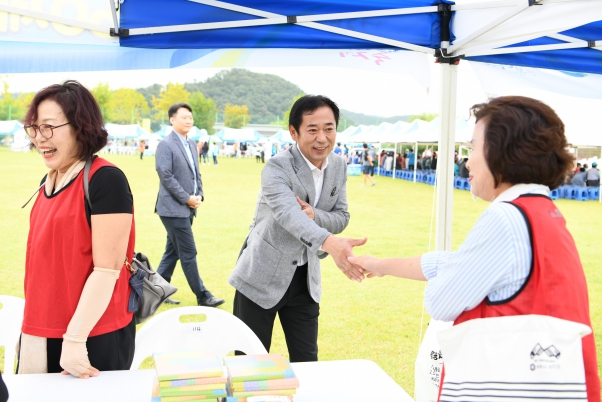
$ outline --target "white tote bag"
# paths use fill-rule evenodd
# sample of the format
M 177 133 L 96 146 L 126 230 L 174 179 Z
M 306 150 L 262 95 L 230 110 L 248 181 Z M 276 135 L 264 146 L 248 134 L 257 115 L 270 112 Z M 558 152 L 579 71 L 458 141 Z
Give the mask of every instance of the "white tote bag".
M 450 328 L 454 322 L 447 322 L 431 319 L 428 326 L 419 349 L 415 365 L 415 388 L 414 397 L 417 402 L 436 402 L 437 400 L 440 383 L 443 364 L 442 354 L 437 337 L 437 332 Z
M 438 337 L 445 362 L 445 375 L 441 398 L 442 402 L 452 402 L 459 401 L 468 402 L 479 401 L 496 402 L 500 401 L 529 402 L 536 400 L 552 400 L 556 402 L 573 402 L 587 399 L 581 338 L 593 332 L 589 326 L 553 317 L 538 315 L 524 315 L 471 320 L 438 333 Z

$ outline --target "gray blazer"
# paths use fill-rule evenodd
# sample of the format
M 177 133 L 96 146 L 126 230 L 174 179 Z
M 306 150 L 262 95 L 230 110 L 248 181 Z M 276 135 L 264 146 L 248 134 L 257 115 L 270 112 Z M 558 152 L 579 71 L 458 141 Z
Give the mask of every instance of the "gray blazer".
M 263 308 L 268 309 L 276 305 L 280 301 L 290 284 L 304 250 L 307 250 L 308 264 L 308 285 L 311 296 L 317 303 L 321 299 L 321 283 L 320 258 L 324 258 L 327 254 L 319 250 L 325 239 L 331 234 L 338 234 L 345 229 L 349 221 L 348 205 L 346 195 L 347 165 L 343 158 L 333 153 L 329 155 L 320 199 L 315 209 L 315 220 L 311 220 L 301 209 L 295 197 L 296 196 L 312 205 L 316 197 L 312 173 L 297 147 L 293 146 L 287 151 L 278 154 L 267 162 L 262 172 L 261 189 L 259 193 L 252 225 L 244 243 L 235 267 L 229 279 L 229 283 L 244 295 Z
M 191 210 L 186 203 L 194 191 L 194 182 L 197 181 L 197 195 L 203 196 L 201 176 L 199 170 L 199 164 L 197 147 L 193 140 L 187 140 L 190 145 L 191 151 L 197 174 L 193 170 L 190 164 L 181 141 L 178 137 L 178 133 L 173 132 L 159 142 L 156 152 L 156 169 L 160 182 L 159 190 L 155 207 L 155 212 L 160 216 L 189 218 Z M 192 210 L 196 217 L 196 208 Z

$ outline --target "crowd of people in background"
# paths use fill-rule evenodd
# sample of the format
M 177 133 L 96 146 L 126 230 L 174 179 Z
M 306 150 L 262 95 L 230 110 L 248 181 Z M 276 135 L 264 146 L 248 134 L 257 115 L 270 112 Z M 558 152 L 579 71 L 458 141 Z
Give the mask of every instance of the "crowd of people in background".
M 391 150 L 383 149 L 377 154 L 373 144 L 367 148 L 367 153 L 372 160 L 370 174 L 373 175 L 374 168 L 381 167 L 388 171 L 395 170 L 414 170 L 415 167 L 419 170 L 436 170 L 438 161 L 438 153 L 429 147 L 426 148 L 416 162 L 415 152 L 413 148 L 407 148 L 401 153 Z M 337 143 L 333 153 L 343 156 L 348 164 L 358 164 L 363 165 L 365 161 L 364 153 L 364 149 L 354 149 L 350 150 L 348 146 Z
M 373 179 L 375 168 L 382 167 L 387 171 L 396 170 L 437 170 L 438 155 L 434 148 L 426 147 L 417 159 L 414 148 L 407 148 L 401 153 L 383 149 L 377 154 L 374 145 L 366 146 L 366 153 L 362 148 L 350 149 L 348 145 L 338 142 L 332 152 L 343 157 L 347 164 L 367 165 L 367 175 L 373 186 L 375 183 Z M 565 183 L 579 187 L 594 186 L 600 186 L 600 173 L 597 162 L 593 161 L 590 168 L 587 163 L 577 163 L 575 169 L 567 175 Z M 220 146 L 214 143 L 198 142 L 198 148 L 199 158 L 202 165 L 218 165 L 217 157 L 220 152 Z M 454 157 L 454 175 L 464 178 L 468 178 L 469 172 L 466 166 L 469 157 L 459 155 L 456 150 Z M 244 142 L 235 142 L 233 148 L 233 157 L 242 157 L 253 150 Z M 289 148 L 291 144 L 278 144 L 272 148 L 272 156 Z M 260 152 L 255 153 L 256 161 L 265 163 L 263 147 L 260 147 Z M 144 153 L 145 142 L 141 141 L 139 145 L 141 160 Z
M 587 163 L 581 164 L 582 163 L 577 163 L 575 168 L 572 173 L 568 174 L 566 179 L 565 184 L 569 184 L 580 187 L 600 186 L 600 172 L 597 166 L 597 162 L 593 162 L 590 169 Z

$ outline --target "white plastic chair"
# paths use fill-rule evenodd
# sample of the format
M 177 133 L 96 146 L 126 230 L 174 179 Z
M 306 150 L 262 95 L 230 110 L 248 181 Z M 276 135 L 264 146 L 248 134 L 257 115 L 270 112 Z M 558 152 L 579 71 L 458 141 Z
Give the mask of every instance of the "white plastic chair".
M 195 306 L 170 309 L 153 317 L 136 333 L 135 352 L 131 370 L 137 370 L 142 361 L 156 352 L 183 351 L 189 350 L 210 349 L 214 350 L 220 359 L 235 350 L 241 351 L 247 354 L 267 354 L 266 349 L 252 330 L 243 322 L 232 314 L 216 308 Z M 180 323 L 180 317 L 187 315 L 200 315 L 204 315 L 207 319 L 202 322 Z
M 13 374 L 15 357 L 16 353 L 15 348 L 20 336 L 24 312 L 25 300 L 18 297 L 4 295 L 0 295 L 0 304 L 2 304 L 2 308 L 0 308 L 0 346 L 4 346 L 4 375 L 8 375 Z

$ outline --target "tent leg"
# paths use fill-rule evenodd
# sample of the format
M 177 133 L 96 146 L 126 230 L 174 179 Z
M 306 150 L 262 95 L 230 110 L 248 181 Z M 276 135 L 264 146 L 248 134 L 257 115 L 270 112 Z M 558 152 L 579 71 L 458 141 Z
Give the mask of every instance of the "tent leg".
M 414 145 L 414 183 L 416 183 L 416 172 L 418 169 L 418 143 L 417 141 Z
M 454 190 L 453 183 L 453 170 L 455 135 L 456 105 L 457 89 L 457 65 L 444 63 L 440 63 L 441 73 L 442 92 L 440 113 L 441 135 L 438 146 L 439 150 L 439 159 L 437 167 L 438 180 L 437 193 L 437 205 L 436 250 L 441 251 L 451 251 L 452 231 L 453 201 Z
M 109 2 L 111 9 L 114 26 L 114 30 L 116 33 L 119 32 L 119 22 L 116 11 L 116 7 L 115 0 L 109 0 Z

